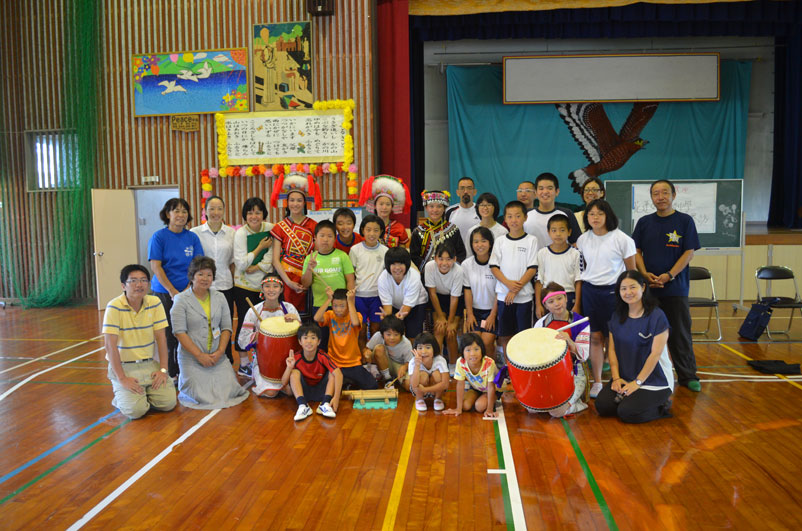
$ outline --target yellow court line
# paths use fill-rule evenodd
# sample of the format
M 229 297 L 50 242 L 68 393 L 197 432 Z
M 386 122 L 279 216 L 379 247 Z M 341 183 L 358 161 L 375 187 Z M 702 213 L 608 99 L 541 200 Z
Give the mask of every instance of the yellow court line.
M 69 339 L 47 338 L 0 338 L 0 341 L 29 341 L 52 342 L 70 342 L 93 341 L 101 341 L 104 339 L 95 337 L 97 338 L 81 339 Z
M 739 352 L 734 349 L 727 346 L 727 345 L 720 344 L 718 345 L 728 350 L 744 359 L 748 361 L 753 361 L 753 359 Z M 786 381 L 792 385 L 798 388 L 802 389 L 802 385 L 790 379 L 783 375 L 779 374 L 773 374 L 777 377 Z
M 401 451 L 392 489 L 389 498 L 382 529 L 385 531 L 394 529 L 395 521 L 397 516 L 399 503 L 403 489 L 412 443 L 414 439 L 415 431 L 418 415 L 417 409 L 412 408 L 406 432 Z

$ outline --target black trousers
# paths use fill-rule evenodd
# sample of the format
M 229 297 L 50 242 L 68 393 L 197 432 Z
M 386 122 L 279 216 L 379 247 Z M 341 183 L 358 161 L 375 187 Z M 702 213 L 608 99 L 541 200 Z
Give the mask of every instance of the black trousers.
M 173 303 L 172 299 L 169 293 L 153 292 L 154 295 L 159 298 L 164 308 L 166 315 L 168 326 L 165 330 L 166 334 L 168 354 L 168 372 L 171 377 L 176 377 L 179 373 L 179 366 L 177 360 L 178 341 L 173 334 L 172 329 L 171 310 Z
M 373 376 L 361 365 L 358 366 L 344 368 L 340 368 L 343 378 L 343 387 L 347 384 L 351 384 L 353 388 L 363 390 L 371 390 L 379 388 Z
M 693 380 L 698 380 L 696 373 L 696 363 L 691 334 L 691 316 L 687 297 L 676 296 L 658 297 L 659 304 L 666 316 L 671 327 L 667 343 L 668 349 L 678 376 L 679 383 L 684 385 Z
M 671 393 L 670 389 L 655 391 L 640 389 L 628 396 L 621 398 L 612 389 L 612 382 L 607 382 L 595 400 L 595 407 L 600 416 L 617 416 L 625 423 L 643 423 L 670 416 L 670 401 Z

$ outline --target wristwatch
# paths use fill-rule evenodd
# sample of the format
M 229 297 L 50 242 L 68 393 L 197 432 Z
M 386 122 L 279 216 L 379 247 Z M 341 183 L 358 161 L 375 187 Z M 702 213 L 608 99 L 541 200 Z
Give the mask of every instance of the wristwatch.
M 160 368 L 160 372 L 166 374 L 168 373 L 168 370 L 164 368 Z
M 642 380 L 638 379 L 636 379 L 635 382 L 637 385 L 641 386 L 643 382 Z
M 671 281 L 672 281 L 676 278 L 675 277 L 669 270 L 665 273 L 669 276 L 670 280 Z

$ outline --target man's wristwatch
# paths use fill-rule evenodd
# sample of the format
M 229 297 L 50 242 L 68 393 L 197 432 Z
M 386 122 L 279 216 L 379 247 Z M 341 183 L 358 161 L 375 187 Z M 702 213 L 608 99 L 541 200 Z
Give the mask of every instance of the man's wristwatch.
M 668 281 L 673 281 L 675 278 L 675 276 L 669 271 L 666 272 L 666 273 L 669 277 L 670 280 Z
M 638 386 L 641 386 L 643 382 L 642 380 L 638 379 L 636 379 L 635 382 Z
M 164 368 L 160 368 L 160 372 L 164 374 L 167 374 L 168 372 L 168 370 Z

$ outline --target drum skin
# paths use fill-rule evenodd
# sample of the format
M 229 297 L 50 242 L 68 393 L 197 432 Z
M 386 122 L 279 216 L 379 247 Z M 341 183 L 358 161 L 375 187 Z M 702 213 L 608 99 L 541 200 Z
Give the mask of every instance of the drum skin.
M 282 376 L 286 368 L 286 361 L 290 349 L 297 353 L 301 352 L 299 342 L 295 333 L 285 335 L 266 332 L 260 328 L 257 343 L 257 360 L 259 371 L 264 379 L 275 384 L 280 384 Z
M 554 360 L 537 365 L 529 365 L 513 362 L 508 355 L 507 359 L 510 379 L 518 400 L 528 411 L 537 413 L 546 412 L 561 406 L 568 402 L 574 393 L 574 380 L 572 362 L 566 346 L 562 354 Z

